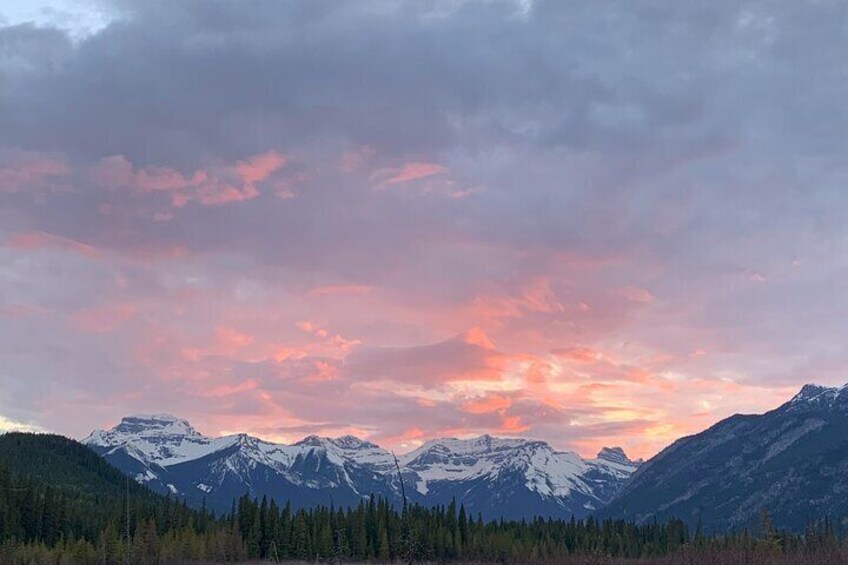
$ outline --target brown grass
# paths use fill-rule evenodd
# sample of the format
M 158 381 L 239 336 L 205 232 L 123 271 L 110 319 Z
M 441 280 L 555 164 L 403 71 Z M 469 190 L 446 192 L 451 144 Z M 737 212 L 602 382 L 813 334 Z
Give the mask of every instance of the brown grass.
M 626 559 L 589 556 L 577 556 L 562 559 L 532 562 L 536 565 L 844 565 L 848 565 L 848 552 L 837 550 L 831 552 L 808 555 L 787 555 L 739 550 L 713 551 L 691 551 L 663 557 L 642 559 Z M 285 565 L 311 565 L 315 563 L 333 563 L 330 561 L 307 562 L 303 561 L 287 561 Z M 468 562 L 453 562 L 457 565 L 503 565 L 498 563 Z M 267 565 L 274 562 L 249 561 L 239 565 Z M 366 565 L 365 563 L 344 561 L 342 565 Z M 429 564 L 420 563 L 416 565 L 440 565 L 436 563 Z M 520 565 L 520 562 L 510 562 L 515 565 Z

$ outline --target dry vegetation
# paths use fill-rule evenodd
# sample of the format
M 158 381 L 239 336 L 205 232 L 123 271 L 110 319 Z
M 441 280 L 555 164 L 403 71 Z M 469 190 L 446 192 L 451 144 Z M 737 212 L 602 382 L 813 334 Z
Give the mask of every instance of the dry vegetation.
M 801 554 L 787 555 L 771 552 L 735 550 L 727 550 L 715 551 L 685 550 L 673 555 L 658 558 L 640 559 L 607 558 L 600 556 L 577 556 L 553 560 L 530 562 L 540 565 L 744 565 L 848 565 L 848 548 L 806 555 Z M 319 563 L 346 565 L 365 565 L 370 562 L 344 561 L 285 561 L 286 565 L 312 565 Z M 504 565 L 500 563 L 472 561 L 474 562 L 454 562 L 460 565 Z M 238 565 L 268 565 L 269 561 L 250 561 Z M 417 565 L 437 565 L 437 562 L 417 562 Z M 395 561 L 398 565 L 403 562 Z

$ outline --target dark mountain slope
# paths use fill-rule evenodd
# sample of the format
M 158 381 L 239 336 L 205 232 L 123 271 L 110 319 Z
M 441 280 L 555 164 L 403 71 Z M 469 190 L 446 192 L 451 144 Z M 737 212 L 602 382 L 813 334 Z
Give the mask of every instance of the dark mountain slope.
M 603 517 L 610 516 L 642 523 L 674 517 L 681 518 L 694 527 L 700 522 L 705 531 L 719 532 L 757 525 L 761 509 L 767 509 L 776 527 L 802 530 L 807 522 L 825 517 L 838 518 L 848 516 L 848 388 L 829 388 L 807 384 L 793 399 L 776 409 L 762 415 L 735 415 L 698 434 L 680 439 L 639 468 L 615 499 L 599 513 Z
M 60 436 L 40 434 L 9 433 L 0 436 L 0 539 L 39 540 L 51 543 L 61 536 L 95 540 L 109 523 L 123 527 L 126 513 L 126 496 L 128 487 L 132 529 L 141 521 L 152 518 L 162 524 L 175 525 L 185 523 L 191 518 L 197 521 L 205 520 L 205 516 L 132 481 L 127 482 L 126 476 L 79 442 Z

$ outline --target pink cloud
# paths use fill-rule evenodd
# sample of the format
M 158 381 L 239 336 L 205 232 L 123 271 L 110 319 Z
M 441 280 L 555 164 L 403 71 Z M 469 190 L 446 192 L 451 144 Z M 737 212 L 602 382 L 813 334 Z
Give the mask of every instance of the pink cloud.
M 128 321 L 135 317 L 137 312 L 137 308 L 130 304 L 116 304 L 114 305 L 107 305 L 79 311 L 73 315 L 73 322 L 75 327 L 83 331 L 94 333 L 104 333 L 114 331 Z
M 351 173 L 361 169 L 375 156 L 376 152 L 374 149 L 368 146 L 361 146 L 345 151 L 342 155 L 339 161 L 339 168 L 344 172 Z
M 481 328 L 473 328 L 464 334 L 463 338 L 466 343 L 478 346 L 487 349 L 492 350 L 496 349 L 493 342 L 491 340 Z
M 0 193 L 12 193 L 35 187 L 39 187 L 46 183 L 61 177 L 67 176 L 71 171 L 64 158 L 54 154 L 23 151 L 10 151 L 0 156 Z
M 362 376 L 372 380 L 389 380 L 403 382 L 410 382 L 423 387 L 435 387 L 447 382 L 470 381 L 487 381 L 496 382 L 501 380 L 504 372 L 514 360 L 510 356 L 476 343 L 469 343 L 464 334 L 448 340 L 428 345 L 390 348 L 386 347 L 359 348 L 345 359 L 345 369 L 348 374 Z
M 601 359 L 601 355 L 590 348 L 581 346 L 574 346 L 572 347 L 552 349 L 551 353 L 562 359 L 579 363 L 594 363 Z
M 522 317 L 529 312 L 556 314 L 564 313 L 566 309 L 551 286 L 551 280 L 547 277 L 536 277 L 523 282 L 516 290 L 509 290 L 499 286 L 488 288 L 474 297 L 466 307 L 468 311 L 467 316 L 473 319 L 498 324 L 505 319 Z
M 7 236 L 3 246 L 20 251 L 34 251 L 38 250 L 51 249 L 74 253 L 93 258 L 101 255 L 99 251 L 91 246 L 66 237 L 51 234 L 44 232 L 39 231 L 35 232 L 29 232 L 15 233 Z
M 265 180 L 274 172 L 285 166 L 287 162 L 287 157 L 275 151 L 269 151 L 264 153 L 252 156 L 245 160 L 237 162 L 234 169 L 238 176 L 246 183 L 250 184 Z
M 617 290 L 616 293 L 626 299 L 630 301 L 644 304 L 648 304 L 654 301 L 654 297 L 651 292 L 643 288 L 629 286 Z
M 342 284 L 338 285 L 327 285 L 314 288 L 307 293 L 314 296 L 341 295 L 359 295 L 368 293 L 374 290 L 374 286 L 351 284 Z
M 13 318 L 21 318 L 31 316 L 37 316 L 49 314 L 50 310 L 41 306 L 24 304 L 2 304 L 0 307 L 0 317 Z
M 179 192 L 189 188 L 199 186 L 208 180 L 206 173 L 200 170 L 195 171 L 190 177 L 185 176 L 180 172 L 170 168 L 153 166 L 142 169 L 136 169 L 130 161 L 122 155 L 114 155 L 102 159 L 93 166 L 91 172 L 92 179 L 100 186 L 108 188 L 128 188 L 142 192 Z
M 371 178 L 379 181 L 380 186 L 389 186 L 419 180 L 446 172 L 446 168 L 439 164 L 426 162 L 409 162 L 395 168 L 380 169 L 373 174 Z
M 286 156 L 274 151 L 268 151 L 237 162 L 233 165 L 215 166 L 208 170 L 199 169 L 188 175 L 169 167 L 155 166 L 137 167 L 121 154 L 103 158 L 90 169 L 90 177 L 101 187 L 113 189 L 129 189 L 141 194 L 168 193 L 173 207 L 180 208 L 193 201 L 206 205 L 220 205 L 253 199 L 260 194 L 258 185 L 285 166 L 288 160 Z

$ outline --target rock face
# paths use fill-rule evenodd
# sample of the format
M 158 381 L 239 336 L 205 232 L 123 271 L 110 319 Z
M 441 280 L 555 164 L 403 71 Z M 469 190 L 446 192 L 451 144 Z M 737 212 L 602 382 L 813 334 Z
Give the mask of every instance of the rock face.
M 196 506 L 203 504 L 218 511 L 229 511 L 233 499 L 245 494 L 272 497 L 281 502 L 290 501 L 295 508 L 322 504 L 353 505 L 373 493 L 399 503 L 401 499 L 401 487 L 392 453 L 378 446 L 351 436 L 328 438 L 310 436 L 292 445 L 274 444 L 243 434 L 210 439 L 197 432 L 187 421 L 164 414 L 126 416 L 114 429 L 95 431 L 82 442 L 138 481 L 160 492 L 170 492 Z M 398 459 L 408 499 L 425 504 L 448 504 L 454 498 L 465 505 L 468 512 L 488 517 L 529 518 L 537 515 L 563 517 L 584 516 L 608 503 L 637 467 L 619 448 L 604 448 L 596 459 L 586 460 L 571 452 L 556 452 L 545 442 L 484 436 L 467 440 L 451 439 L 434 440 Z
M 683 519 L 695 528 L 700 523 L 704 531 L 719 532 L 758 526 L 761 509 L 767 509 L 775 526 L 801 530 L 807 521 L 827 517 L 840 519 L 848 514 L 848 385 L 839 389 L 806 384 L 797 395 L 779 408 L 761 415 L 735 415 L 698 434 L 680 439 L 641 466 L 601 515 L 624 518 L 642 523 L 673 516 Z

